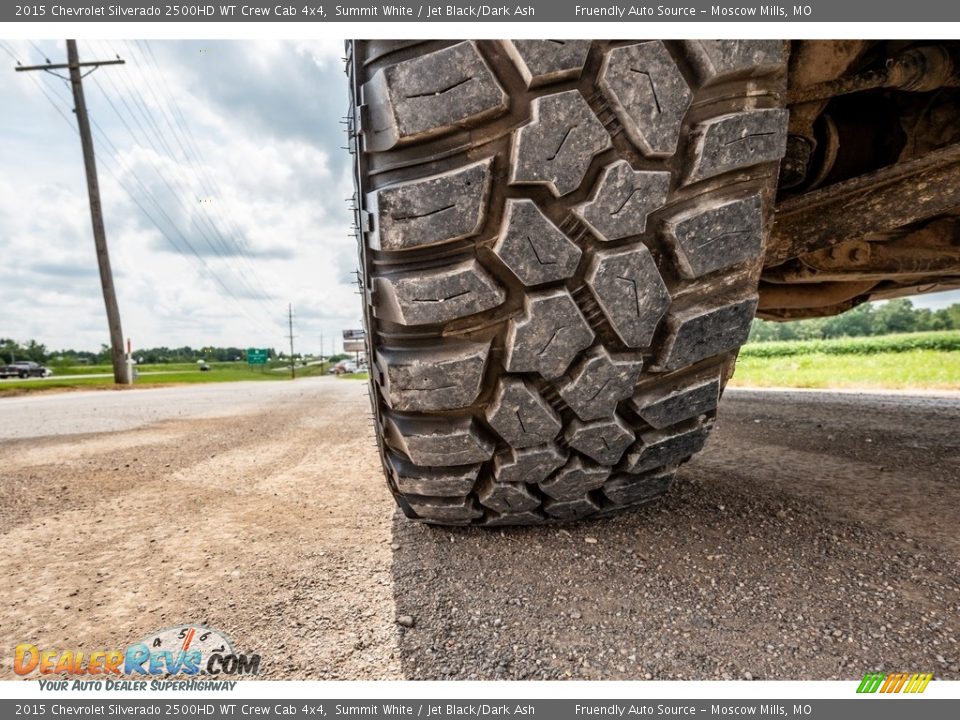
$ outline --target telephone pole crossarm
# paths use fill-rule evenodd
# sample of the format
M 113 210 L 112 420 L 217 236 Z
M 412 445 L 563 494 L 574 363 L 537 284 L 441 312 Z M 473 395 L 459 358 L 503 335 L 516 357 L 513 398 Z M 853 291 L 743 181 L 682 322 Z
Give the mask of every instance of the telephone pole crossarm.
M 46 70 L 69 69 L 73 67 L 81 68 L 90 67 L 97 67 L 109 65 L 118 65 L 125 64 L 126 61 L 122 59 L 103 61 L 77 62 L 75 65 L 68 63 L 61 63 L 55 64 L 49 63 L 41 65 L 25 66 L 19 65 L 14 68 L 18 72 L 40 70 Z

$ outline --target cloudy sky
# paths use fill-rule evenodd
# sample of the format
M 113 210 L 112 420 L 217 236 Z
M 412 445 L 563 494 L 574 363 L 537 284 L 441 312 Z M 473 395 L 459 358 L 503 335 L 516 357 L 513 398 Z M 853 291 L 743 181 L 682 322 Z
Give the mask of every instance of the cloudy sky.
M 84 81 L 96 145 L 107 234 L 124 331 L 136 346 L 224 345 L 286 347 L 286 304 L 293 303 L 298 350 L 318 351 L 322 331 L 327 351 L 345 328 L 359 327 L 361 312 L 351 275 L 358 264 L 346 200 L 353 192 L 341 120 L 348 102 L 340 41 L 132 42 L 79 40 L 80 60 L 124 57 L 128 65 L 101 68 Z M 41 341 L 51 348 L 98 349 L 108 338 L 91 230 L 80 143 L 74 127 L 69 84 L 45 72 L 15 73 L 10 55 L 0 48 L 0 299 L 0 337 Z M 3 41 L 1 45 L 25 65 L 66 59 L 63 42 Z

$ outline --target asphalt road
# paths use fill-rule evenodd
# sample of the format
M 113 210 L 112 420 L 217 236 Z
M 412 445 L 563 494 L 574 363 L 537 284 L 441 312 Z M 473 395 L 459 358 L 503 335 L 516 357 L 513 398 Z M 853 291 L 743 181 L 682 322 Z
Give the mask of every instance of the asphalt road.
M 246 382 L 185 385 L 163 388 L 133 388 L 120 391 L 84 390 L 44 394 L 30 394 L 0 399 L 0 440 L 130 430 L 160 421 L 181 418 L 223 417 L 251 412 L 294 399 L 301 400 L 309 395 L 302 383 L 269 383 L 250 381 Z
M 704 453 L 683 468 L 669 497 L 635 513 L 597 522 L 561 526 L 494 530 L 429 528 L 398 518 L 382 480 L 368 421 L 364 382 L 319 378 L 287 383 L 253 383 L 0 399 L 0 529 L 6 553 L 1 558 L 0 647 L 28 641 L 52 647 L 117 647 L 181 621 L 219 627 L 240 646 L 263 654 L 266 677 L 331 679 L 656 678 L 855 679 L 868 670 L 934 672 L 937 678 L 960 679 L 958 636 L 960 601 L 960 397 L 729 391 L 722 404 L 719 425 Z M 10 677 L 10 658 L 0 656 L 0 675 Z M 413 618 L 412 629 L 395 622 L 403 614 Z

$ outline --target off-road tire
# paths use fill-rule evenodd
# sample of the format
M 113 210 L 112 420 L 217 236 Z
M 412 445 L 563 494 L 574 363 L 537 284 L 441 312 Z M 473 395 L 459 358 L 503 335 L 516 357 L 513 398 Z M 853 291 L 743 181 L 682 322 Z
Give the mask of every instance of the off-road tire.
M 528 524 L 601 515 L 645 503 L 667 491 L 678 466 L 702 448 L 714 422 L 717 402 L 750 327 L 779 165 L 786 144 L 785 45 L 777 41 L 573 41 L 353 41 L 346 48 L 354 104 L 346 125 L 356 163 L 356 215 L 375 428 L 389 486 L 407 517 L 435 524 Z

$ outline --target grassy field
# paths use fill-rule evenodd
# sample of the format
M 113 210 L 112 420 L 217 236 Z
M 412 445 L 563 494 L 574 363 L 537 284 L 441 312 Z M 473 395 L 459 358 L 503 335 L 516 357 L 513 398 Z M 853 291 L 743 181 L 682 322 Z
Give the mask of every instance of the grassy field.
M 856 338 L 752 343 L 743 347 L 731 385 L 745 387 L 844 388 L 960 390 L 960 330 Z M 195 363 L 141 365 L 135 386 L 157 386 L 174 384 L 242 381 L 280 381 L 289 379 L 288 368 L 279 363 L 255 369 L 242 362 L 210 363 L 211 371 L 201 372 Z M 67 367 L 53 365 L 54 377 L 44 380 L 0 380 L 0 396 L 55 389 L 113 387 L 112 377 L 90 377 L 94 375 L 112 373 L 108 365 Z M 326 374 L 326 364 L 297 368 L 297 377 L 303 377 Z M 343 379 L 367 379 L 365 372 L 339 376 Z
M 774 342 L 748 344 L 742 349 L 731 386 L 753 387 L 908 389 L 960 390 L 960 332 L 919 333 L 858 338 L 840 338 L 828 340 Z
M 805 340 L 762 342 L 749 343 L 742 348 L 741 357 L 778 357 L 814 354 L 837 355 L 867 355 L 885 353 L 901 353 L 916 350 L 926 350 L 948 352 L 960 352 L 960 331 L 940 331 L 896 334 L 866 337 L 846 337 L 821 340 Z
M 138 376 L 134 382 L 134 387 L 195 383 L 246 381 L 281 381 L 290 379 L 289 367 L 278 363 L 254 369 L 242 362 L 209 363 L 211 370 L 202 372 L 195 363 L 175 363 L 137 366 Z M 112 374 L 112 368 L 107 365 L 79 366 L 67 367 L 52 365 L 53 377 L 41 380 L 18 380 L 10 379 L 0 380 L 0 395 L 42 391 L 82 388 L 109 388 L 114 386 L 112 377 L 90 377 L 95 375 Z M 327 364 L 296 367 L 297 378 L 326 374 Z

